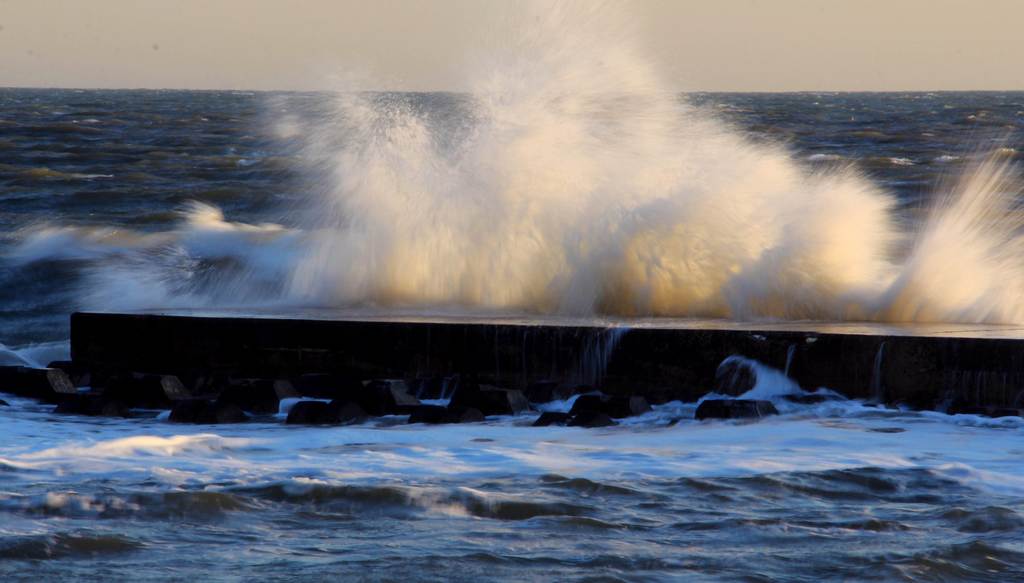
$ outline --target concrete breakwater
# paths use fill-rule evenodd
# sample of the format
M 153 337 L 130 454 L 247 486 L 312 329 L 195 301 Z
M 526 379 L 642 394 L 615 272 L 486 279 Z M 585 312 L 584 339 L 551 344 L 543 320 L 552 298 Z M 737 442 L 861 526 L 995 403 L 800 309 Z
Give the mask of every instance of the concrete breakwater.
M 1024 330 L 1002 327 L 939 326 L 910 328 L 815 324 L 753 324 L 676 320 L 640 320 L 629 322 L 495 318 L 368 317 L 341 313 L 300 318 L 250 315 L 76 313 L 72 317 L 71 351 L 73 368 L 90 373 L 94 388 L 129 372 L 175 376 L 188 386 L 214 378 L 291 379 L 317 374 L 360 379 L 404 379 L 415 392 L 445 393 L 445 384 L 456 378 L 523 391 L 585 387 L 611 395 L 642 396 L 654 404 L 671 400 L 694 401 L 714 389 L 726 390 L 718 367 L 730 356 L 741 355 L 782 371 L 805 390 L 828 388 L 849 397 L 926 409 L 988 413 L 1024 407 Z M 735 391 L 754 381 L 741 374 Z
M 651 405 L 673 401 L 692 403 L 711 393 L 692 414 L 696 419 L 761 417 L 778 413 L 774 404 L 814 405 L 828 399 L 859 399 L 875 405 L 996 416 L 1020 416 L 1024 405 L 1024 340 L 1017 329 L 1005 327 L 882 327 L 859 324 L 762 323 L 755 327 L 733 322 L 661 319 L 618 321 L 608 320 L 383 316 L 333 312 L 302 314 L 301 318 L 270 315 L 177 313 L 173 314 L 76 313 L 72 317 L 71 360 L 51 363 L 48 368 L 0 367 L 0 391 L 55 404 L 57 413 L 129 417 L 168 409 L 171 422 L 226 423 L 287 411 L 289 423 L 332 424 L 356 422 L 371 417 L 407 414 L 409 423 L 457 423 L 536 410 L 545 411 L 534 423 L 602 427 L 651 410 Z M 562 411 L 543 405 L 583 394 Z

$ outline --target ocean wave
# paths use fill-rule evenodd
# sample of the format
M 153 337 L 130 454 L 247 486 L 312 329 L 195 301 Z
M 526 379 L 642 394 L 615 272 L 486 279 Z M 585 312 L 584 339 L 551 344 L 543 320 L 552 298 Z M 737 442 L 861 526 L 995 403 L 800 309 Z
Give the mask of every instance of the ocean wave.
M 331 485 L 305 482 L 289 482 L 235 491 L 249 496 L 281 502 L 312 504 L 334 511 L 342 510 L 353 515 L 364 515 L 375 510 L 414 510 L 443 515 L 485 518 L 511 521 L 526 520 L 542 516 L 580 516 L 594 510 L 583 506 L 555 501 L 546 502 L 533 495 L 530 499 L 512 495 L 483 491 L 467 487 L 444 488 L 393 486 Z
M 251 447 L 255 444 L 259 443 L 259 439 L 241 438 L 230 438 L 212 434 L 192 434 L 167 437 L 143 435 L 99 441 L 86 445 L 70 445 L 51 448 L 25 455 L 24 459 L 33 460 L 80 458 L 100 459 L 105 458 L 119 459 L 129 456 L 151 456 L 170 457 L 186 454 L 224 452 Z
M 15 174 L 20 178 L 34 180 L 63 180 L 67 181 L 80 180 L 91 180 L 103 178 L 114 178 L 113 174 L 88 173 L 68 172 L 60 171 L 45 167 L 37 167 L 25 169 L 16 169 Z
M 19 234 L 19 241 L 3 256 L 11 266 L 24 266 L 47 262 L 73 262 L 79 264 L 84 288 L 78 301 L 79 305 L 96 308 L 116 304 L 118 309 L 210 305 L 220 296 L 230 303 L 244 302 L 248 298 L 274 296 L 264 288 L 280 288 L 298 253 L 302 234 L 276 224 L 245 224 L 226 221 L 220 209 L 195 201 L 177 215 L 185 218 L 180 228 L 162 232 L 136 232 L 123 228 L 38 225 L 24 229 Z
M 834 162 L 839 161 L 844 159 L 843 155 L 835 154 L 831 154 L 818 153 L 807 156 L 807 160 L 811 162 Z
M 119 535 L 93 533 L 85 532 L 68 532 L 48 535 L 10 536 L 0 537 L 0 559 L 17 560 L 49 560 L 70 557 L 99 557 L 136 551 L 145 547 L 141 542 Z
M 65 341 L 37 343 L 14 348 L 10 348 L 0 343 L 0 366 L 27 366 L 33 368 L 44 368 L 47 364 L 56 360 L 65 360 L 69 358 L 70 348 L 69 343 Z

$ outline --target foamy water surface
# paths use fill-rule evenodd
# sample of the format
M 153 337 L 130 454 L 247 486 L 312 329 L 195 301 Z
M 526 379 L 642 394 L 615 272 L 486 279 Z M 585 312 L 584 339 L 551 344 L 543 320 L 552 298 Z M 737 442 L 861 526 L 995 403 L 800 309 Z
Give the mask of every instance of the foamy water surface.
M 1005 581 L 1024 574 L 1024 482 L 1021 420 L 894 411 L 845 402 L 808 406 L 784 405 L 781 417 L 753 423 L 692 421 L 694 404 L 669 403 L 615 428 L 530 428 L 534 415 L 496 419 L 482 424 L 438 426 L 404 425 L 404 418 L 386 418 L 363 425 L 332 428 L 290 427 L 271 417 L 245 425 L 184 428 L 154 418 L 100 421 L 53 415 L 46 406 L 16 400 L 2 410 L 5 442 L 0 448 L 0 572 L 13 577 L 30 565 L 37 574 L 128 577 L 142 565 L 157 578 L 205 577 L 213 571 L 224 577 L 318 578 L 328 573 L 341 578 L 471 580 L 484 576 L 549 580 L 602 577 L 626 580 L 779 578 L 813 580 L 942 578 Z

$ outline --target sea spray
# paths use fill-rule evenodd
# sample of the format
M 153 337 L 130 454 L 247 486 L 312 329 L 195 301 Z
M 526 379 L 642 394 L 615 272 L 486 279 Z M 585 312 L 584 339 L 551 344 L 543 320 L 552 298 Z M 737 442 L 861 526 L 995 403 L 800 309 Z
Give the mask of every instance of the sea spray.
M 664 81 L 629 30 L 630 14 L 622 4 L 516 4 L 487 28 L 461 68 L 468 93 L 420 95 L 342 91 L 324 96 L 307 119 L 298 105 L 281 122 L 293 129 L 279 134 L 304 140 L 310 183 L 303 207 L 281 219 L 290 226 L 234 223 L 208 204 L 187 208 L 179 229 L 154 235 L 87 227 L 37 225 L 25 232 L 8 258 L 22 262 L 71 259 L 88 261 L 87 278 L 79 300 L 88 308 L 115 309 L 177 307 L 348 307 L 477 313 L 495 311 L 548 314 L 997 323 L 1024 323 L 1024 246 L 1018 202 L 1021 181 L 1010 157 L 996 155 L 935 195 L 936 206 L 922 226 L 908 225 L 897 215 L 895 198 L 848 164 L 812 171 L 781 146 L 752 141 L 708 110 L 692 105 Z
M 847 320 L 1021 322 L 1024 316 L 1020 220 L 1005 213 L 1019 187 L 1012 168 L 994 161 L 982 165 L 942 201 L 919 234 L 902 228 L 894 212 L 895 199 L 848 166 L 817 173 L 801 167 L 782 147 L 754 144 L 706 111 L 692 107 L 672 93 L 627 35 L 608 33 L 625 18 L 606 7 L 541 8 L 520 17 L 525 36 L 494 49 L 465 67 L 473 90 L 460 106 L 463 125 L 456 131 L 399 97 L 352 93 L 338 95 L 335 122 L 324 127 L 348 137 L 338 151 L 320 154 L 332 170 L 330 187 L 317 201 L 313 241 L 291 279 L 291 299 L 323 305 L 461 306 L 466 309 L 508 309 L 540 313 L 708 316 L 712 317 Z M 943 248 L 956 246 L 953 262 Z

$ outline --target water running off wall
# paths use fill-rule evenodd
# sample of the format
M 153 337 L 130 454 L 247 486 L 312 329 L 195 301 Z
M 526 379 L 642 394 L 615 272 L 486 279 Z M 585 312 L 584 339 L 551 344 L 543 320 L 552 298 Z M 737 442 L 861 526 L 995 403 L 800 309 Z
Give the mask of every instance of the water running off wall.
M 468 55 L 460 70 L 469 92 L 458 97 L 454 116 L 419 106 L 402 95 L 339 91 L 302 134 L 318 180 L 293 226 L 232 224 L 211 206 L 194 206 L 180 232 L 127 240 L 100 233 L 77 234 L 80 252 L 133 249 L 132 257 L 94 270 L 86 296 L 92 307 L 146 307 L 236 305 L 413 307 L 585 315 L 594 314 L 881 321 L 1024 323 L 1024 214 L 1016 212 L 1022 184 L 1012 163 L 989 157 L 936 195 L 928 218 L 910 227 L 895 214 L 895 198 L 849 165 L 816 172 L 795 161 L 785 147 L 755 142 L 674 92 L 625 25 L 631 17 L 621 5 L 546 2 L 516 6 L 496 20 L 517 34 L 491 35 Z M 29 257 L 61 234 L 52 232 L 23 244 L 19 252 Z M 284 133 L 301 121 L 285 116 L 277 120 Z

